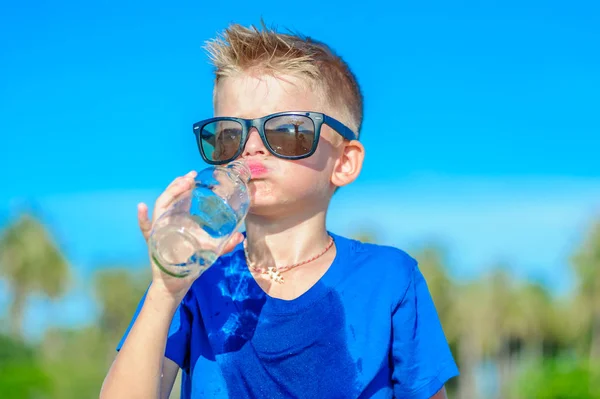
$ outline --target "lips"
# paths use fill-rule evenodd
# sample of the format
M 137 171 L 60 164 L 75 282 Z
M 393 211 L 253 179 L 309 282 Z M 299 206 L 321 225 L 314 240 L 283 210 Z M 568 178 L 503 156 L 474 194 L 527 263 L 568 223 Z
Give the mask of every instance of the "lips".
M 260 162 L 256 162 L 248 161 L 247 164 L 250 170 L 252 178 L 256 178 L 260 177 L 264 175 L 268 172 L 268 169 L 261 163 Z

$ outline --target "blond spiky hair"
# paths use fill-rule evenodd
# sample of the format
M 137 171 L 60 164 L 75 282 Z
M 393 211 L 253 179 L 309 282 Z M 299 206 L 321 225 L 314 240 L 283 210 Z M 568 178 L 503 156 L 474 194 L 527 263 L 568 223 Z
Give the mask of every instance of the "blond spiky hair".
M 262 30 L 252 26 L 248 28 L 237 24 L 232 24 L 216 38 L 207 42 L 205 47 L 215 68 L 215 85 L 222 78 L 238 75 L 243 72 L 256 71 L 270 75 L 286 74 L 298 76 L 320 88 L 327 104 L 338 109 L 345 123 L 356 132 L 360 132 L 363 116 L 363 98 L 357 80 L 346 63 L 325 44 L 299 34 L 282 34 L 262 23 Z

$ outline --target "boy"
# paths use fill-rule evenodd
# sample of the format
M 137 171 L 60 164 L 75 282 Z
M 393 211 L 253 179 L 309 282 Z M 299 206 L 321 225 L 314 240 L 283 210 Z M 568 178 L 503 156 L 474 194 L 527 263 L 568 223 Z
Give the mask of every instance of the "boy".
M 119 347 L 119 351 L 102 387 L 101 398 L 168 398 L 179 367 L 182 371 L 182 398 L 408 398 L 412 399 L 445 398 L 444 382 L 458 374 L 426 285 L 415 261 L 399 249 L 359 243 L 328 232 L 325 225 L 327 208 L 336 189 L 354 181 L 361 171 L 365 150 L 358 140 L 363 110 L 361 91 L 348 66 L 325 45 L 306 38 L 233 25 L 219 38 L 207 44 L 216 69 L 214 108 L 216 117 L 194 124 L 199 150 L 206 163 L 219 164 L 242 158 L 251 168 L 251 209 L 245 221 L 246 233 L 233 235 L 224 256 L 200 276 L 178 279 L 162 274 L 153 264 L 153 281 Z M 194 171 L 175 180 L 156 201 L 153 219 L 159 216 L 178 195 L 192 187 Z M 152 229 L 145 204 L 139 204 L 138 219 L 146 239 Z

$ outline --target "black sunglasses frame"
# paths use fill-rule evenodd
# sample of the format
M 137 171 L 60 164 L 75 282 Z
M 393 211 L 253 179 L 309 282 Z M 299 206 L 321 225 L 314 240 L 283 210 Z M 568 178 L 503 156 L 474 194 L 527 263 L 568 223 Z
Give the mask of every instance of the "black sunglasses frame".
M 271 154 L 281 159 L 294 160 L 304 159 L 313 155 L 316 150 L 320 137 L 321 125 L 326 124 L 339 134 L 345 139 L 350 140 L 358 140 L 357 134 L 338 120 L 319 112 L 296 111 L 290 111 L 271 114 L 260 118 L 249 119 L 230 117 L 216 117 L 200 121 L 193 124 L 193 130 L 200 153 L 205 162 L 212 165 L 220 165 L 228 163 L 239 157 L 246 145 L 251 128 L 256 128 L 263 143 Z M 313 122 L 315 130 L 312 146 L 309 152 L 305 154 L 294 156 L 283 155 L 276 153 L 270 145 L 264 132 L 264 127 L 267 121 L 280 116 L 302 116 L 307 117 Z M 224 160 L 217 160 L 209 159 L 205 153 L 202 144 L 202 133 L 206 125 L 221 121 L 234 121 L 239 123 L 242 127 L 242 134 L 239 147 L 235 154 L 231 158 Z

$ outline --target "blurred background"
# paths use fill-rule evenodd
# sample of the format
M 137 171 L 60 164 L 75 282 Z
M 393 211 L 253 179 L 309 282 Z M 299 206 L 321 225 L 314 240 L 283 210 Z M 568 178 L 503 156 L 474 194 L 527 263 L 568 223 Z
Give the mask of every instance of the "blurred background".
M 600 7 L 597 1 L 391 2 L 306 1 L 299 3 L 230 1 L 226 3 L 181 1 L 169 5 L 156 1 L 47 2 L 23 0 L 0 4 L 0 398 L 96 398 L 119 340 L 149 280 L 146 250 L 136 222 L 136 203 L 152 203 L 174 177 L 204 167 L 193 140 L 192 123 L 211 116 L 212 71 L 201 46 L 230 23 L 275 25 L 325 41 L 347 60 L 358 77 L 366 99 L 362 140 L 368 152 L 360 179 L 334 196 L 328 227 L 336 233 L 404 249 L 419 260 L 462 375 L 449 383 L 453 398 L 600 398 L 600 39 Z

